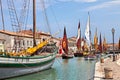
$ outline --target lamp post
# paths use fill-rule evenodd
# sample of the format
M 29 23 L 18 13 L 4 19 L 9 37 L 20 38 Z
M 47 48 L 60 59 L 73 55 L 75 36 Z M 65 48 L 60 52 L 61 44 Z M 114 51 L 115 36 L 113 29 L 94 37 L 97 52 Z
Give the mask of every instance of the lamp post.
M 114 46 L 114 37 L 115 29 L 113 27 L 112 30 L 111 29 L 112 33 L 113 45 L 113 61 L 115 61 L 115 57 Z

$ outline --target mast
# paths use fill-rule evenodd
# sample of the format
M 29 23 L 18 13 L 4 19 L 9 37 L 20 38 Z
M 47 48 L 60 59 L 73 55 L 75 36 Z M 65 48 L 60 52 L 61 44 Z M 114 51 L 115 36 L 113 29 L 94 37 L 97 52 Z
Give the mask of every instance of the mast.
M 35 40 L 36 36 L 36 4 L 35 6 L 36 0 L 33 0 L 33 46 L 36 46 L 36 38 Z
M 0 0 L 0 4 L 1 10 L 2 20 L 3 26 L 3 30 L 5 30 L 4 23 L 4 19 L 2 6 L 2 1 Z

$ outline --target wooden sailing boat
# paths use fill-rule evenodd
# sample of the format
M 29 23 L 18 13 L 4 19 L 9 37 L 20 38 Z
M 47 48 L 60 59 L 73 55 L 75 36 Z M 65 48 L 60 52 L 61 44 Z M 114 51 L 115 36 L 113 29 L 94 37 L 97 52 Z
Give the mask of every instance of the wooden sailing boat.
M 99 43 L 99 51 L 102 55 L 103 50 L 102 41 L 101 34 L 100 32 L 100 36 L 99 40 L 100 38 Z
M 106 38 L 104 36 L 103 45 L 103 52 L 106 53 L 107 49 L 107 47 Z
M 82 43 L 81 36 L 81 31 L 80 27 L 80 23 L 79 21 L 78 28 L 78 34 L 76 42 L 77 50 L 74 54 L 75 57 L 82 57 L 83 56 L 83 52 L 80 50 L 82 50 L 81 47 L 81 41 Z
M 66 28 L 64 26 L 64 32 L 62 42 L 62 48 L 64 52 L 62 55 L 62 58 L 65 59 L 73 58 L 73 55 L 68 52 L 68 43 L 66 31 Z
M 88 20 L 85 32 L 85 35 L 88 48 L 86 52 L 88 53 L 84 56 L 85 60 L 92 60 L 96 59 L 96 56 L 92 53 L 91 48 L 92 47 L 91 44 L 91 36 L 90 23 L 90 16 L 88 12 Z
M 37 45 L 36 42 L 36 21 L 35 6 L 36 0 L 33 0 L 33 15 L 34 13 L 33 20 L 33 40 L 34 46 L 25 50 L 23 50 L 17 53 L 18 52 L 12 52 L 10 53 L 4 52 L 1 54 L 0 55 L 0 79 L 2 79 L 18 76 L 31 73 L 40 71 L 48 69 L 53 65 L 54 61 L 56 56 L 57 50 L 55 46 L 55 45 L 50 46 L 55 48 L 52 51 L 54 52 L 50 52 L 46 54 L 48 55 L 39 55 L 39 52 L 42 48 L 43 50 L 43 47 L 48 46 L 49 40 L 46 40 L 42 42 Z M 45 53 L 40 53 L 40 54 L 44 54 Z M 4 31 L 3 31 L 4 33 L 6 32 Z
M 98 40 L 97 31 L 97 27 L 96 30 L 94 37 L 94 47 L 95 51 L 94 49 L 94 54 L 98 54 L 98 46 L 99 48 L 98 44 Z

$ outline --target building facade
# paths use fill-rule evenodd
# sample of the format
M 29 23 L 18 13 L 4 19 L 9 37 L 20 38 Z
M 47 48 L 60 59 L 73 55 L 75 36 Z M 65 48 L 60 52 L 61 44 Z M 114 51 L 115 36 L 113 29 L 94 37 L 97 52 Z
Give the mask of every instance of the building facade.
M 26 30 L 19 32 L 14 32 L 4 31 L 0 30 L 0 38 L 1 36 L 0 43 L 0 50 L 4 52 L 4 51 L 11 52 L 15 50 L 19 51 L 23 49 L 27 49 L 28 48 L 33 47 L 33 38 L 32 33 L 34 33 L 30 30 Z M 36 34 L 36 44 L 38 44 L 43 41 L 50 38 L 52 36 L 50 34 L 38 32 Z M 58 39 L 56 42 L 56 39 L 51 39 L 55 42 L 58 43 L 59 41 Z

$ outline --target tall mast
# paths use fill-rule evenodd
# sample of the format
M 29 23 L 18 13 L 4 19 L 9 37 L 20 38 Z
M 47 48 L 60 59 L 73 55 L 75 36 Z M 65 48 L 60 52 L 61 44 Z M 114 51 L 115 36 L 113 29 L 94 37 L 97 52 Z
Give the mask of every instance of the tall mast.
M 0 4 L 1 10 L 2 20 L 3 26 L 3 30 L 5 30 L 4 23 L 4 19 L 2 7 L 2 1 L 0 0 Z
M 36 35 L 36 4 L 35 6 L 36 0 L 33 0 L 33 46 L 36 46 L 36 39 L 35 41 Z

